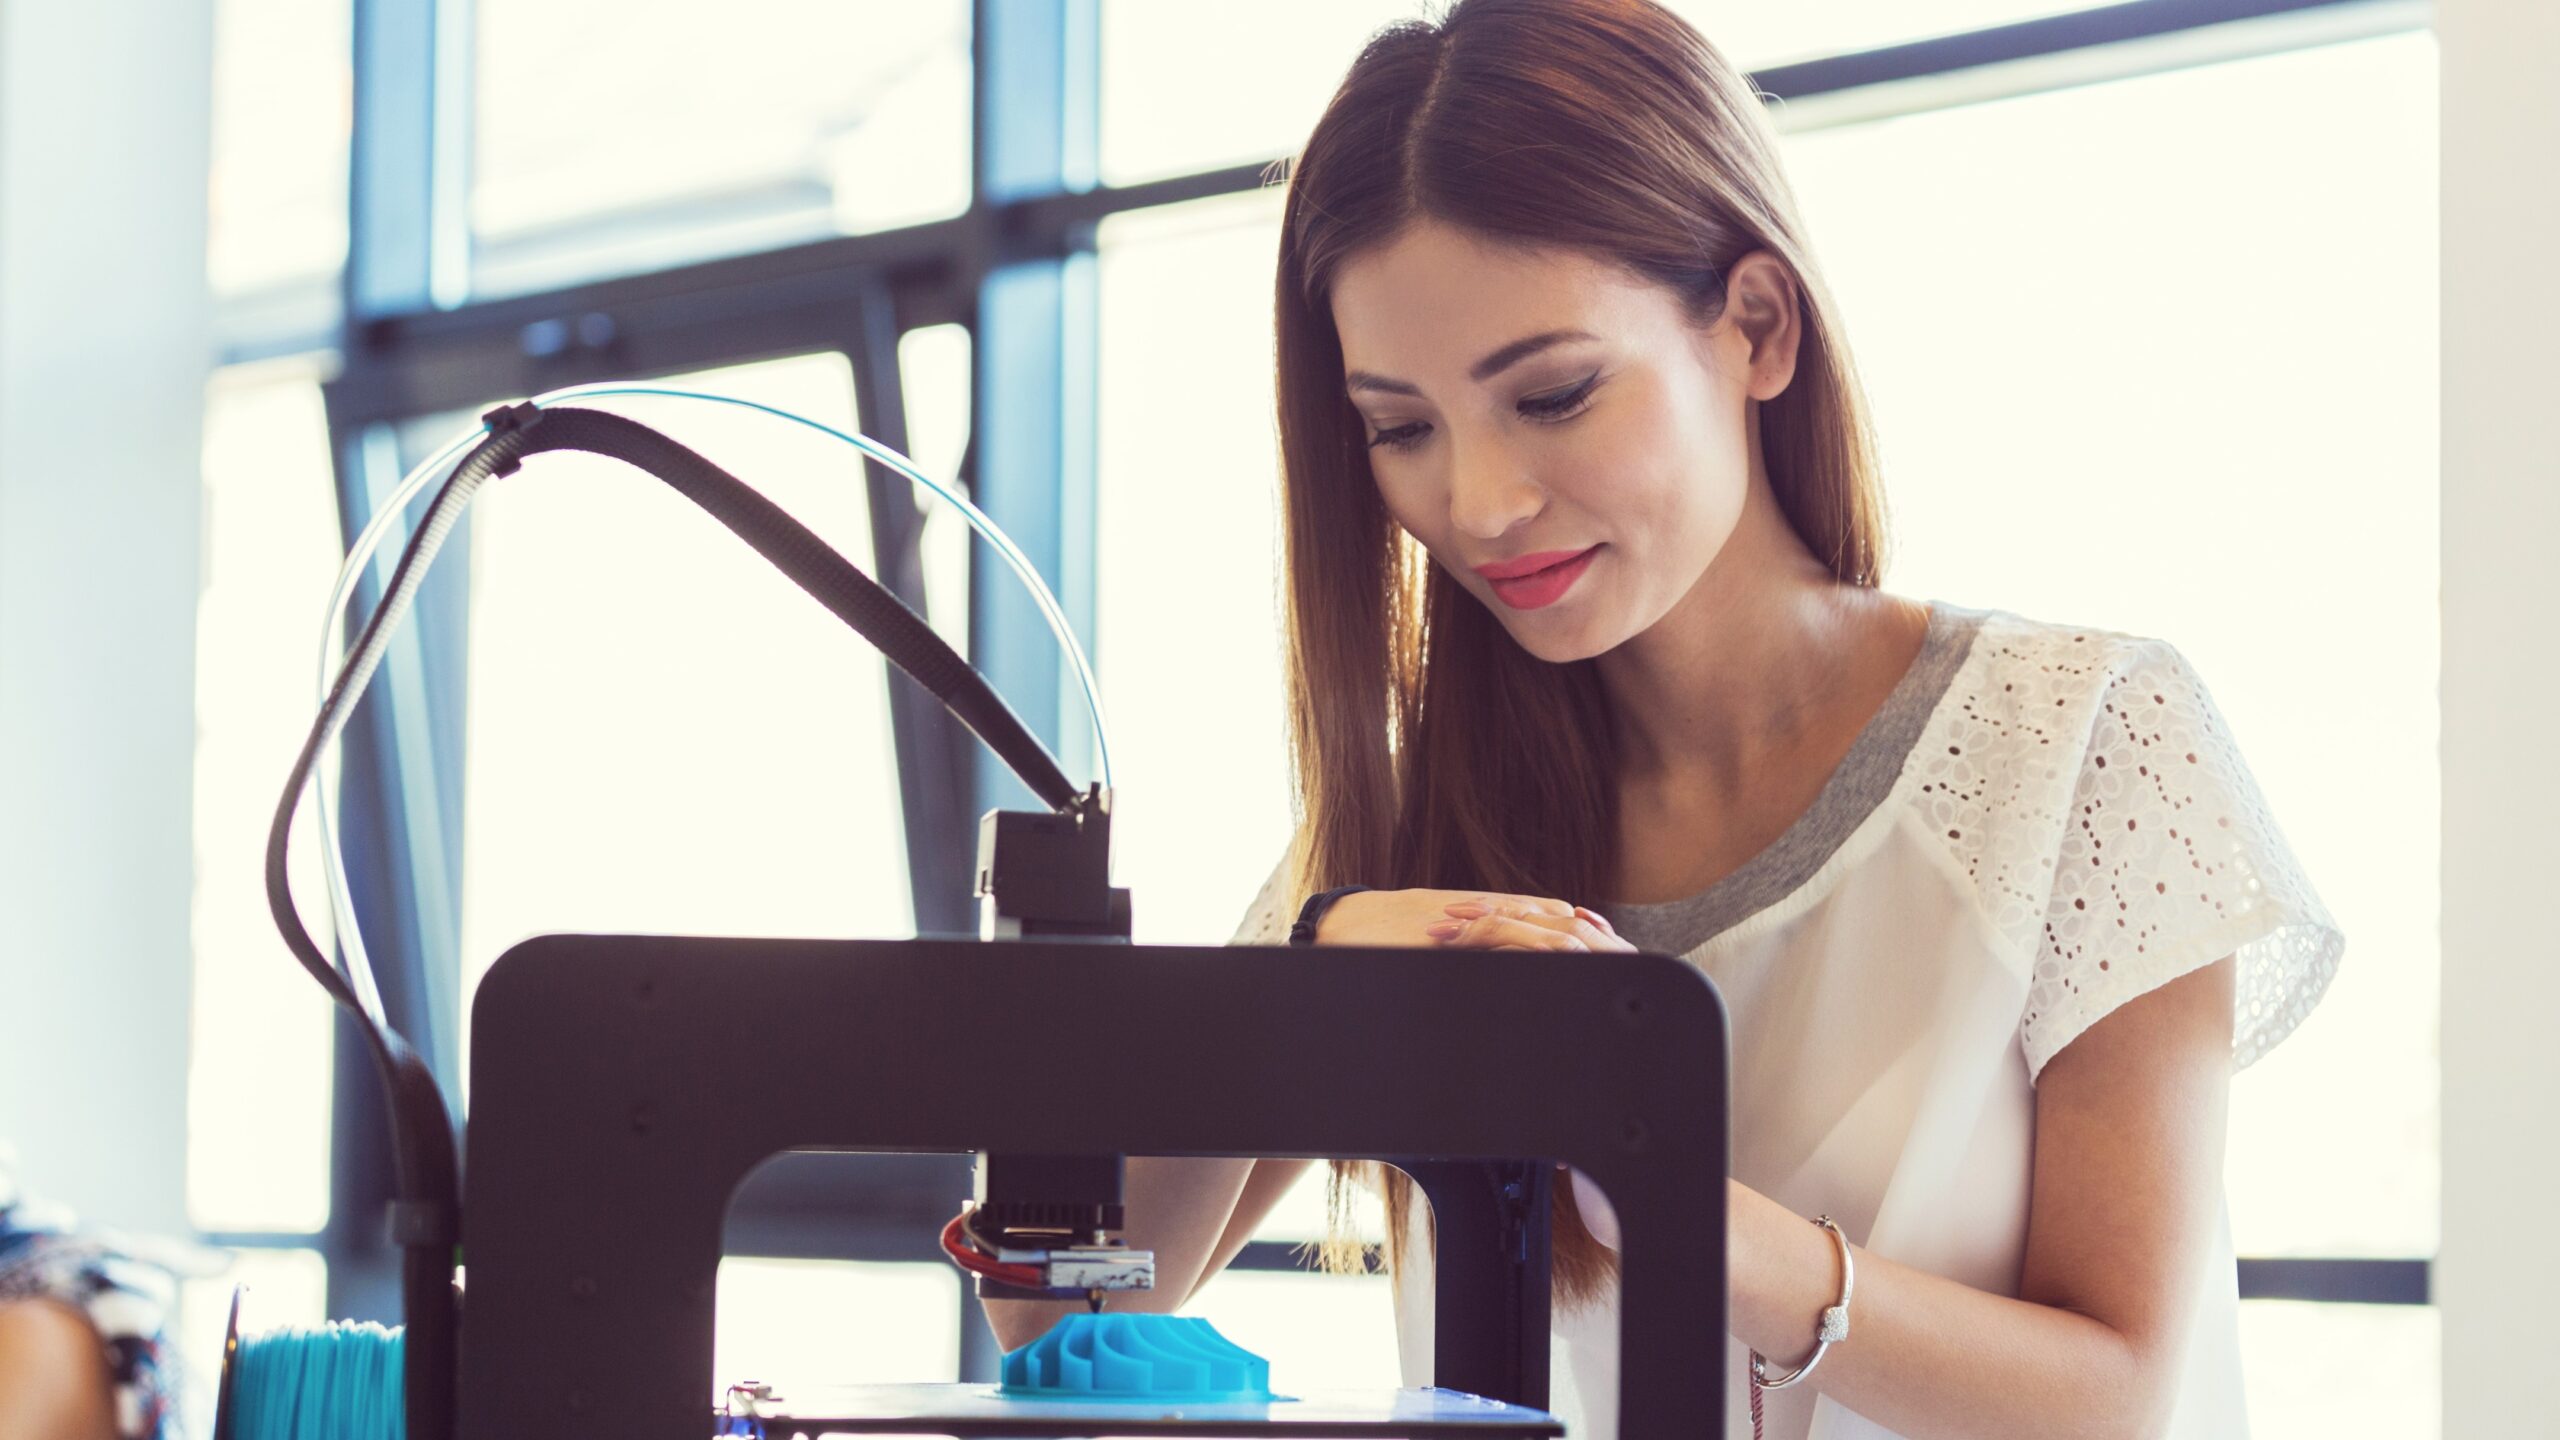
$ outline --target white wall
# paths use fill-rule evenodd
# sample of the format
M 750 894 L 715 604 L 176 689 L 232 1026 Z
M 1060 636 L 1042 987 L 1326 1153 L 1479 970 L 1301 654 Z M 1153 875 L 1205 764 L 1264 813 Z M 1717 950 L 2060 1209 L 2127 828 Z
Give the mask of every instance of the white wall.
M 2560 149 L 2560 8 L 2539 0 L 2437 0 L 2442 77 L 2443 1062 L 2444 1233 L 2435 1286 L 2443 1317 L 2446 1436 L 2549 1434 L 2556 1407 L 2551 1378 L 2552 1298 L 2560 1292 L 2560 1250 L 2550 1227 L 2550 1199 L 2560 1188 L 2560 1032 L 2560 944 L 2552 913 L 2555 817 L 2560 817 L 2560 603 L 2553 598 L 2553 549 L 2560 544 L 2560 274 L 2560 174 L 2552 158 Z M 2341 303 L 2388 303 L 2388 286 Z
M 198 576 L 199 425 L 209 349 L 205 249 L 211 0 L 0 0 L 0 1140 L 18 1148 L 22 1181 L 102 1222 L 168 1232 L 184 1228 L 194 616 Z

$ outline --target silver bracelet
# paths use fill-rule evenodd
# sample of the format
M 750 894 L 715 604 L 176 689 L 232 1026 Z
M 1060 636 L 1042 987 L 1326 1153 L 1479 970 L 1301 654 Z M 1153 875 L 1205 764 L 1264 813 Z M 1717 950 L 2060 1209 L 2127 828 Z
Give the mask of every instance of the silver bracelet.
M 1854 1274 L 1849 1244 L 1840 1228 L 1825 1214 L 1815 1218 L 1814 1223 L 1830 1230 L 1839 1249 L 1842 1267 L 1842 1285 L 1838 1302 L 1823 1311 L 1818 1329 L 1816 1346 L 1810 1357 L 1794 1372 L 1782 1378 L 1770 1378 L 1766 1373 L 1764 1360 L 1755 1349 L 1750 1356 L 1751 1377 L 1764 1389 L 1779 1389 L 1792 1386 L 1810 1375 L 1831 1344 L 1848 1337 L 1848 1312 L 1854 1281 Z

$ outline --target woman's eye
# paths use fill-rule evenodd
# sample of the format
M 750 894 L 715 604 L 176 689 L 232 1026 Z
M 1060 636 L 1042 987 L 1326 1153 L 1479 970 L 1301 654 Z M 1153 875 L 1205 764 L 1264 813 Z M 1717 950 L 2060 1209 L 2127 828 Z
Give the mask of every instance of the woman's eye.
M 1596 372 L 1565 389 L 1523 398 L 1516 403 L 1520 413 L 1533 421 L 1552 423 L 1570 418 L 1586 405 L 1601 376 Z M 1368 438 L 1368 447 L 1407 451 L 1416 448 L 1430 432 L 1431 426 L 1420 421 L 1400 425 L 1373 429 Z
M 1599 378 L 1597 372 L 1567 389 L 1524 398 L 1518 404 L 1519 410 L 1527 417 L 1542 421 L 1562 420 L 1577 412 L 1588 399 Z
M 1372 433 L 1368 442 L 1370 448 L 1382 447 L 1400 450 L 1413 448 L 1428 430 L 1428 426 L 1417 422 L 1378 430 Z

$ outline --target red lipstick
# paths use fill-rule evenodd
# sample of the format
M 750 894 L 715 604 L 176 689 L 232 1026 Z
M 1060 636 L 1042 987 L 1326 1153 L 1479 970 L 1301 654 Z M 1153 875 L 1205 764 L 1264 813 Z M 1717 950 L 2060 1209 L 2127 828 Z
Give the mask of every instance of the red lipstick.
M 1601 546 L 1597 545 L 1578 551 L 1549 551 L 1476 567 L 1476 573 L 1486 578 L 1498 599 L 1511 607 L 1524 610 L 1541 608 L 1562 598 L 1589 565 Z

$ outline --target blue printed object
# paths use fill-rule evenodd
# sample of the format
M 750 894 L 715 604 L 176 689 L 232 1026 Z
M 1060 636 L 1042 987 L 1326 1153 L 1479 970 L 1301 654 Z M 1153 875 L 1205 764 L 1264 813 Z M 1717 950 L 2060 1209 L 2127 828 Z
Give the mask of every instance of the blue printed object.
M 1009 1397 L 1078 1398 L 1124 1401 L 1207 1403 L 1272 1401 L 1268 1361 L 1227 1341 L 1206 1320 L 1167 1314 L 1081 1314 L 1068 1315 L 1040 1338 L 1003 1356 L 1001 1394 Z

